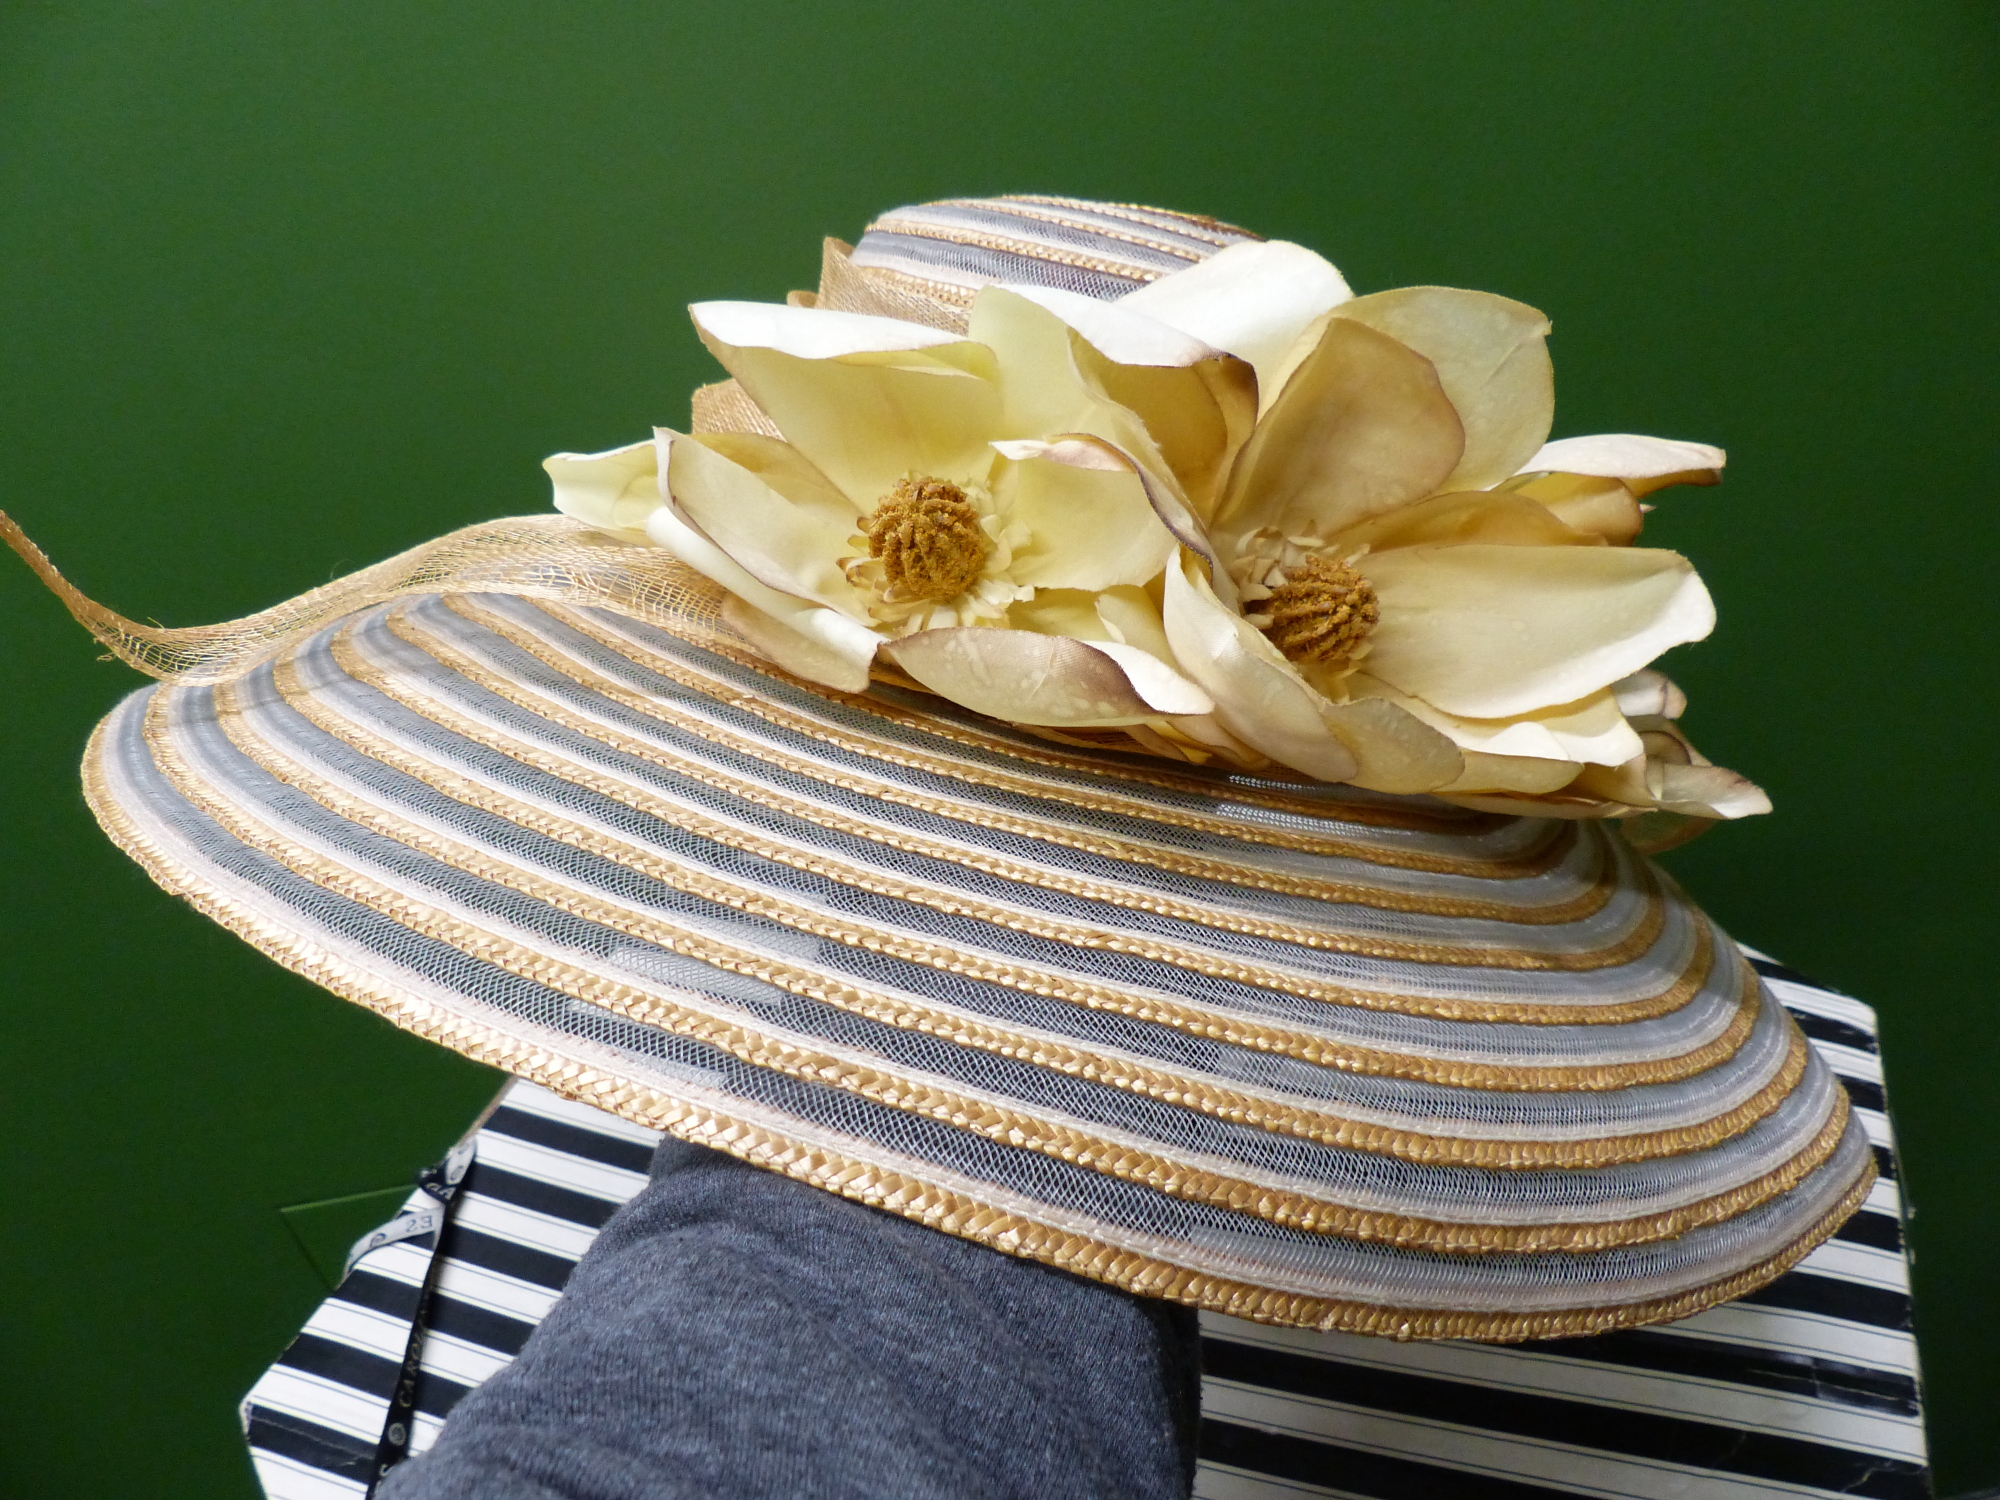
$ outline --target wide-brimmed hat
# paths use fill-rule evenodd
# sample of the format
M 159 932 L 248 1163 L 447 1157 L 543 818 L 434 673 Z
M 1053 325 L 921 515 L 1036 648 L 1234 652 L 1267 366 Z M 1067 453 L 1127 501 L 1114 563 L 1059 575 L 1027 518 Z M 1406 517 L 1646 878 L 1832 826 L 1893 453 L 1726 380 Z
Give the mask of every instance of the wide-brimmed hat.
M 150 630 L 64 595 L 114 649 L 170 680 L 129 697 L 97 730 L 84 765 L 88 799 L 110 835 L 160 883 L 289 968 L 417 1033 L 562 1093 L 949 1232 L 1134 1290 L 1256 1319 L 1408 1337 L 1527 1339 L 1673 1319 L 1755 1289 L 1827 1237 L 1868 1192 L 1873 1155 L 1837 1081 L 1728 939 L 1593 801 L 1492 788 L 1461 780 L 1434 797 L 1317 778 L 1200 724 L 1185 702 L 1158 724 L 1009 723 L 937 693 L 900 657 L 846 688 L 779 661 L 738 596 L 673 552 L 555 516 L 479 527 L 249 621 L 194 634 Z M 952 201 L 885 214 L 854 247 L 830 242 L 817 305 L 961 330 L 978 289 L 996 282 L 1115 300 L 1257 237 L 1211 220 L 1134 207 L 1038 198 Z M 733 381 L 700 394 L 694 429 L 779 437 L 784 426 Z

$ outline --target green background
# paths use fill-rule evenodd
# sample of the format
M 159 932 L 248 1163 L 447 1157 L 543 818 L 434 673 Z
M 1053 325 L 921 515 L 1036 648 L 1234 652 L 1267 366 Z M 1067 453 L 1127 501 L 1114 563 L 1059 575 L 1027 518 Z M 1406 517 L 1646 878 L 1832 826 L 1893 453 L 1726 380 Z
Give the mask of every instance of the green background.
M 1772 790 L 1777 815 L 1713 833 L 1674 863 L 1733 931 L 1881 1007 L 1917 1222 L 1919 1309 L 1942 1491 L 2000 1482 L 1993 1016 L 1995 637 L 1996 84 L 2000 61 L 1991 8 L 1930 3 L 1219 3 L 1011 0 L 1010 4 L 82 3 L 0 9 L 0 499 L 88 592 L 131 614 L 186 625 L 244 614 L 464 522 L 544 507 L 543 454 L 613 445 L 685 416 L 685 392 L 711 373 L 680 309 L 698 297 L 772 298 L 813 281 L 820 235 L 854 237 L 874 211 L 939 195 L 1040 190 L 1205 210 L 1325 250 L 1361 290 L 1434 281 L 1503 291 L 1554 316 L 1561 434 L 1632 429 L 1725 443 L 1734 455 L 1725 489 L 1670 492 L 1649 537 L 1693 554 L 1720 601 L 1721 632 L 1673 660 L 1703 747 Z M 495 1078 L 296 981 L 150 887 L 91 827 L 73 773 L 90 724 L 133 685 L 22 571 L 0 558 L 0 1013 L 6 1029 L 6 1494 L 248 1497 L 233 1404 L 322 1293 L 304 1239 L 341 1219 L 279 1208 L 393 1187 L 440 1150 L 490 1093 Z

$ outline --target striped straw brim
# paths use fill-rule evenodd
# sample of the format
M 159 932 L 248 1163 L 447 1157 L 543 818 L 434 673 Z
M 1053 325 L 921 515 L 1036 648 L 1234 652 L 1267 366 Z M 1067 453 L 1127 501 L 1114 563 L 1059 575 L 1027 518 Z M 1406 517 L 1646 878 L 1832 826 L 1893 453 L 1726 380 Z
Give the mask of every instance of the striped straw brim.
M 1519 1339 L 1680 1317 L 1770 1280 L 1825 1238 L 1867 1192 L 1873 1162 L 1842 1090 L 1731 942 L 1610 827 L 1493 816 L 1345 788 L 1271 781 L 1052 745 L 892 687 L 844 698 L 773 673 L 698 611 L 672 629 L 601 611 L 496 596 L 425 597 L 362 612 L 233 684 L 146 689 L 106 720 L 87 759 L 87 790 L 104 825 L 156 878 L 288 966 L 414 1030 L 558 1091 L 943 1229 L 1151 1294 L 1271 1321 L 1420 1337 Z

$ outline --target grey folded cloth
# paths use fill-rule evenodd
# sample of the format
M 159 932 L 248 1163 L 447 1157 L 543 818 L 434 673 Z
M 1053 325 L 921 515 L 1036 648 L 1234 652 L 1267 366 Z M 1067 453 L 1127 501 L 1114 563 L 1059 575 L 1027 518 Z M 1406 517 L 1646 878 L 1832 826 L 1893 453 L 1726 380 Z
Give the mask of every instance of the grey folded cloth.
M 390 1472 L 380 1500 L 757 1500 L 770 1497 L 907 1497 L 911 1500 L 1037 1500 L 1053 1495 L 1158 1500 L 1190 1493 L 1199 1413 L 1198 1340 L 1194 1312 L 986 1249 L 704 1149 L 669 1140 L 655 1156 L 650 1184 L 609 1222 L 518 1359 L 460 1402 L 434 1448 Z

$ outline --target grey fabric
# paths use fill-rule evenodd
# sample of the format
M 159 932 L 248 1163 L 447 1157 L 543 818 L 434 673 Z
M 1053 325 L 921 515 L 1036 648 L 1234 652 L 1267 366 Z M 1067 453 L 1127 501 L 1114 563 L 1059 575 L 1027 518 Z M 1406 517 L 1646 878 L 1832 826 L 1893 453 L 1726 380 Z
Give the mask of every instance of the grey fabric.
M 697 1147 L 668 1141 L 655 1157 L 651 1183 L 609 1222 L 518 1359 L 459 1403 L 432 1450 L 394 1470 L 378 1491 L 383 1500 L 753 1500 L 769 1497 L 908 1497 L 913 1500 L 1025 1500 L 1054 1494 L 1144 1500 L 1189 1494 L 1198 1418 L 1198 1337 L 1194 1313 L 977 1246 Z

